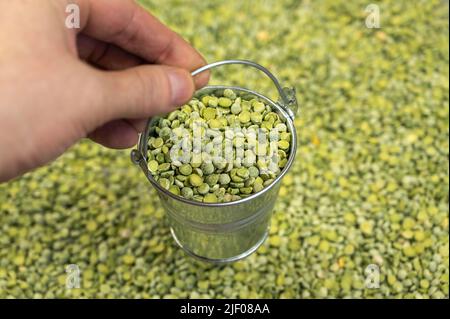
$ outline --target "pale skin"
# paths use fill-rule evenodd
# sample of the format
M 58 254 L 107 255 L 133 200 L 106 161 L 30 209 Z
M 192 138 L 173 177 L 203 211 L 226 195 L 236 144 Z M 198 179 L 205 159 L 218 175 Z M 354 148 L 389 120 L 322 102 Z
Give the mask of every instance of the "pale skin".
M 0 0 L 0 183 L 9 180 L 55 159 L 80 139 L 87 137 L 105 146 L 118 149 L 131 147 L 136 144 L 139 132 L 143 130 L 146 119 L 154 115 L 169 112 L 190 99 L 195 89 L 204 86 L 208 80 L 208 74 L 192 78 L 189 72 L 205 64 L 201 55 L 184 40 L 131 0 Z M 80 29 L 68 29 L 65 23 L 67 15 L 65 11 L 67 3 L 74 3 L 79 6 L 81 15 Z

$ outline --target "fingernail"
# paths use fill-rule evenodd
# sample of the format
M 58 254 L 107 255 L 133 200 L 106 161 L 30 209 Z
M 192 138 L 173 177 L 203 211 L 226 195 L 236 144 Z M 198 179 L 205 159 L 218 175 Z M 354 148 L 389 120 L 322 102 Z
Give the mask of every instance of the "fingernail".
M 177 70 L 169 70 L 168 75 L 171 87 L 172 102 L 173 106 L 179 106 L 183 104 L 189 100 L 192 95 L 193 91 L 193 83 L 192 79 L 183 72 Z

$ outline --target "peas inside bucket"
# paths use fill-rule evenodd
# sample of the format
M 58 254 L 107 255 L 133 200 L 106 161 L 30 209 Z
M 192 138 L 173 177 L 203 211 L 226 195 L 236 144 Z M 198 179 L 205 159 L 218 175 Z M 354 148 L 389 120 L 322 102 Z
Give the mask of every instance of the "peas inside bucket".
M 179 110 L 174 111 L 164 117 L 155 118 L 151 124 L 147 156 L 148 168 L 154 179 L 160 186 L 174 194 L 188 199 L 206 203 L 228 202 L 247 197 L 260 191 L 272 183 L 286 165 L 290 153 L 291 133 L 287 130 L 286 119 L 259 99 L 247 94 L 240 96 L 230 89 L 215 91 L 193 99 Z
M 187 253 L 204 261 L 217 262 L 230 262 L 246 257 L 258 248 L 267 236 L 271 213 L 277 197 L 281 179 L 291 166 L 296 152 L 296 132 L 292 120 L 297 107 L 294 89 L 282 89 L 272 74 L 262 67 L 249 61 L 232 60 L 220 62 L 206 66 L 203 70 L 219 65 L 232 63 L 249 64 L 263 71 L 273 80 L 279 90 L 282 101 L 277 103 L 260 94 L 245 88 L 224 86 L 209 86 L 199 90 L 189 103 L 164 116 L 152 118 L 140 138 L 139 149 L 132 152 L 132 160 L 140 166 L 153 186 L 157 189 L 162 205 L 166 211 L 172 234 L 176 241 Z

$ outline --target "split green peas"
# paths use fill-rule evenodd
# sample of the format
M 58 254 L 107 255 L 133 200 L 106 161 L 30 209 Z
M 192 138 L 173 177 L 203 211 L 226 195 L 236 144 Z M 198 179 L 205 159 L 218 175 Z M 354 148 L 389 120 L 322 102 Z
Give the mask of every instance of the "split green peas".
M 267 187 L 275 180 L 287 163 L 291 147 L 291 136 L 287 129 L 286 120 L 264 103 L 252 97 L 238 96 L 233 90 L 227 89 L 222 92 L 204 96 L 199 99 L 194 98 L 189 103 L 165 116 L 157 119 L 154 123 L 148 143 L 148 169 L 160 186 L 177 195 L 190 199 L 211 203 L 237 200 L 258 192 Z
M 381 29 L 368 29 L 364 26 L 367 1 L 257 1 L 228 1 L 224 2 L 192 1 L 183 6 L 179 0 L 166 0 L 164 7 L 155 0 L 138 0 L 152 8 L 152 12 L 187 38 L 212 61 L 239 55 L 267 65 L 288 84 L 296 84 L 303 111 L 296 123 L 299 134 L 298 158 L 283 181 L 272 219 L 270 239 L 257 252 L 243 261 L 218 267 L 195 262 L 174 245 L 167 228 L 160 225 L 163 211 L 154 190 L 148 191 L 147 182 L 140 171 L 131 167 L 127 152 L 108 150 L 86 140 L 77 144 L 55 162 L 0 186 L 0 298 L 324 298 L 448 298 L 449 277 L 448 174 L 449 139 L 448 40 L 448 1 L 399 1 L 381 2 Z M 236 82 L 265 93 L 271 84 L 261 75 L 237 66 L 229 72 L 212 71 L 216 83 Z M 79 264 L 81 272 L 81 289 L 67 289 L 65 268 L 68 263 Z M 367 289 L 365 269 L 371 263 L 379 264 L 381 272 L 379 289 Z M 328 239 L 321 231 L 329 226 L 337 232 L 338 240 L 330 243 L 327 253 L 317 249 L 322 239 Z M 184 112 L 170 119 L 172 126 L 161 130 L 162 139 L 183 121 Z M 366 221 L 373 221 L 372 234 L 363 233 L 359 225 Z M 162 152 L 152 156 L 157 168 L 167 155 Z M 232 112 L 246 107 L 234 102 L 228 109 Z M 407 244 L 415 249 L 413 254 L 402 252 Z M 375 202 L 367 203 L 371 192 L 376 192 Z M 306 240 L 318 235 L 316 246 Z M 380 188 L 371 188 L 380 180 L 386 183 Z M 402 222 L 413 217 L 414 223 Z

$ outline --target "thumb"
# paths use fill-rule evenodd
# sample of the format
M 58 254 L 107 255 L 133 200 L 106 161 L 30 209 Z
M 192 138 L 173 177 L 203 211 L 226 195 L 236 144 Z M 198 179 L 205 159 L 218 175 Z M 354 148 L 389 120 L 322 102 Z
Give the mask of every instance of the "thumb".
M 157 114 L 166 113 L 187 102 L 193 95 L 195 88 L 194 82 L 192 77 L 188 71 L 180 68 L 158 65 L 144 65 L 120 71 L 101 72 L 101 81 L 102 99 L 95 111 L 100 124 L 117 119 L 134 119 L 147 118 Z

